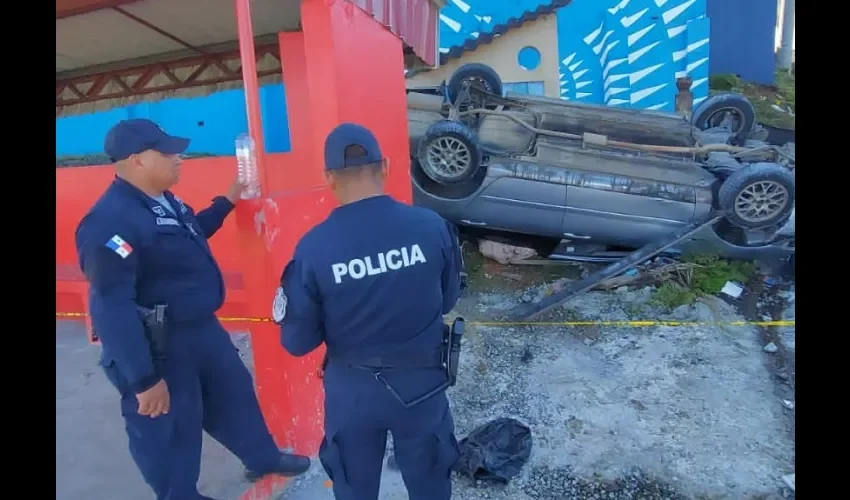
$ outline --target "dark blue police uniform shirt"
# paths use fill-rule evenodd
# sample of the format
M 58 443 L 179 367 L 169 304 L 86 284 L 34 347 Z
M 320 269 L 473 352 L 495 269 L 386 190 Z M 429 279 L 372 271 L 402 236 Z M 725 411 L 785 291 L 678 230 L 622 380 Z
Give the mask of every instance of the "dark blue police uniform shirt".
M 396 352 L 414 352 L 439 348 L 442 336 L 443 316 L 455 306 L 460 294 L 460 275 L 462 264 L 456 232 L 453 227 L 433 211 L 400 203 L 385 195 L 369 198 L 336 208 L 327 219 L 308 232 L 297 245 L 293 257 L 284 270 L 281 280 L 287 304 L 282 326 L 282 344 L 293 356 L 305 355 L 326 342 L 331 363 L 336 353 L 347 357 L 387 355 Z
M 225 197 L 216 197 L 210 207 L 195 214 L 192 208 L 170 192 L 164 194 L 175 213 L 127 182 L 117 177 L 80 222 L 76 234 L 76 244 L 80 267 L 90 283 L 90 304 L 93 326 L 103 345 L 103 363 L 115 362 L 123 376 L 138 390 L 152 380 L 153 368 L 136 305 L 150 308 L 158 304 L 166 304 L 169 321 L 173 323 L 188 322 L 210 317 L 223 305 L 225 290 L 222 276 L 207 241 L 222 225 L 233 206 Z

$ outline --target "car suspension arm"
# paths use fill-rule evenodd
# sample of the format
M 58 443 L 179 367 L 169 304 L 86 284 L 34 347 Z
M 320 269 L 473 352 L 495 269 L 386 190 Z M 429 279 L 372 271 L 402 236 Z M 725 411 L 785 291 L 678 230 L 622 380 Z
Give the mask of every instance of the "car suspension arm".
M 757 151 L 762 148 L 750 148 L 734 146 L 726 144 L 712 144 L 698 147 L 678 146 L 649 145 L 610 140 L 605 136 L 594 134 L 587 134 L 581 135 L 541 129 L 532 126 L 516 117 L 498 110 L 480 109 L 474 109 L 458 113 L 458 117 L 477 114 L 502 116 L 514 122 L 535 134 L 543 135 L 573 140 L 588 141 L 588 137 L 593 137 L 592 143 L 596 144 L 648 152 L 676 153 L 685 154 L 706 154 L 713 151 L 735 153 L 739 155 Z

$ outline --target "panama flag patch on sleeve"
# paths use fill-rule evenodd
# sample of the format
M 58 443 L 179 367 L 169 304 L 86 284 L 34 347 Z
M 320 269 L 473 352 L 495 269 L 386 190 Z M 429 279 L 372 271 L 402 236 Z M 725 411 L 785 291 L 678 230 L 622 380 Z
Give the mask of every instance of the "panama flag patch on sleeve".
M 123 258 L 127 258 L 131 254 L 133 250 L 131 246 L 118 235 L 116 233 L 111 239 L 106 242 L 106 247 L 110 249 L 116 253 Z

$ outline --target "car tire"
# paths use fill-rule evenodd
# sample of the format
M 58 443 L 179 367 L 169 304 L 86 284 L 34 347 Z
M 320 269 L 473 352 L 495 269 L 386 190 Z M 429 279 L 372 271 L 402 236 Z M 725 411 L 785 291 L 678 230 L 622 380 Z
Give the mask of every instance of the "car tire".
M 481 165 L 482 155 L 477 139 L 470 129 L 462 123 L 449 120 L 442 120 L 430 126 L 417 147 L 417 159 L 423 172 L 432 180 L 444 185 L 461 183 L 474 177 Z M 449 167 L 446 160 L 452 161 L 456 165 Z
M 475 81 L 475 84 L 490 93 L 501 97 L 503 93 L 503 87 L 501 79 L 494 69 L 489 66 L 478 63 L 470 63 L 461 66 L 453 73 L 448 82 L 447 86 L 449 97 L 453 103 L 460 94 L 464 83 L 469 80 Z
M 786 167 L 773 163 L 753 163 L 745 166 L 730 175 L 723 183 L 718 192 L 718 206 L 727 212 L 726 216 L 732 224 L 747 229 L 757 229 L 772 226 L 786 219 L 794 208 L 795 196 L 795 177 Z M 767 212 L 764 216 L 758 217 L 747 213 L 746 208 L 752 204 L 763 207 L 767 196 L 777 200 L 784 191 L 783 203 Z
M 723 117 L 719 114 L 729 112 L 734 114 L 737 126 L 731 131 L 736 134 L 749 134 L 753 129 L 756 117 L 753 105 L 745 96 L 737 93 L 723 93 L 710 96 L 693 111 L 691 123 L 700 130 L 705 130 L 718 126 Z

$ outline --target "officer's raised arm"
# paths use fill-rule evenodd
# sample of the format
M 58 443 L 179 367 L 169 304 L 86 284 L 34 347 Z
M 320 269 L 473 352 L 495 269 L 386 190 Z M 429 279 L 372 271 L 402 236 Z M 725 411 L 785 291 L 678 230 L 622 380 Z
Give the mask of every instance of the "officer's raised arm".
M 198 212 L 195 217 L 201 230 L 208 239 L 212 237 L 222 226 L 226 218 L 235 207 L 235 199 L 233 202 L 225 196 L 216 196 L 212 201 L 210 206 Z
M 137 256 L 132 246 L 141 244 L 132 229 L 101 216 L 90 214 L 81 221 L 76 233 L 76 245 L 80 267 L 90 283 L 90 308 L 94 327 L 107 355 L 135 393 L 141 393 L 154 386 L 160 379 L 155 370 L 150 353 L 150 346 L 144 334 L 144 328 L 137 310 L 135 284 L 136 286 Z
M 321 302 L 315 277 L 307 262 L 298 257 L 297 249 L 295 255 L 285 268 L 281 278 L 281 285 L 276 292 L 273 305 L 273 318 L 281 327 L 281 343 L 286 350 L 294 356 L 304 356 L 320 346 L 325 339 L 325 332 L 322 320 L 322 313 Z
M 211 238 L 222 226 L 226 218 L 234 208 L 245 186 L 240 183 L 237 176 L 226 195 L 214 197 L 210 206 L 198 212 L 195 217 L 202 231 L 207 239 Z
M 462 276 L 464 264 L 460 246 L 459 239 L 456 227 L 451 222 L 445 221 L 445 238 L 446 258 L 442 273 L 442 286 L 443 300 L 442 313 L 447 314 L 454 308 L 461 295 L 464 285 Z

